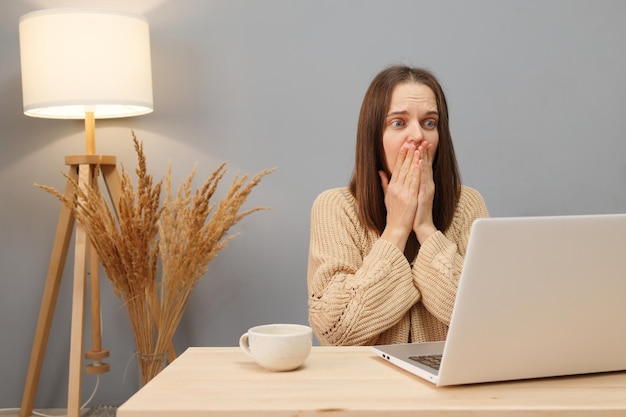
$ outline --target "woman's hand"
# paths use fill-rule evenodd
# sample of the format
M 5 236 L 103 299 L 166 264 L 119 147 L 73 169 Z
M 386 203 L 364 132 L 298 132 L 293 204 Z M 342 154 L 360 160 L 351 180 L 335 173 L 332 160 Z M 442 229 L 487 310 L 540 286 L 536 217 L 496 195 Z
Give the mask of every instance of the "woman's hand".
M 400 149 L 390 179 L 384 170 L 379 172 L 385 197 L 385 204 L 387 212 L 386 226 L 381 237 L 394 243 L 403 251 L 410 233 L 415 226 L 421 175 L 420 162 L 420 151 L 412 144 L 408 144 Z
M 417 197 L 417 206 L 412 228 L 421 244 L 437 230 L 434 224 L 432 210 L 433 212 L 433 206 L 435 187 L 433 177 L 432 163 L 434 156 L 434 150 L 430 143 L 423 141 L 417 150 L 419 158 L 418 166 L 419 176 L 419 189 Z

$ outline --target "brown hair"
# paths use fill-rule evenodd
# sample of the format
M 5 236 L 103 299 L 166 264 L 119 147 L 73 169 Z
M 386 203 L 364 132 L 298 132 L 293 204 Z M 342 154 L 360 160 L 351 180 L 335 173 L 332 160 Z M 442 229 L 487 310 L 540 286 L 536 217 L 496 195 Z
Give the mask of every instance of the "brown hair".
M 433 74 L 426 69 L 397 65 L 387 68 L 375 76 L 366 92 L 362 104 L 358 124 L 356 142 L 355 164 L 350 183 L 350 191 L 356 199 L 358 214 L 362 223 L 368 228 L 382 234 L 386 224 L 386 207 L 384 203 L 384 194 L 378 171 L 385 170 L 390 175 L 386 165 L 382 141 L 384 123 L 393 90 L 400 83 L 417 83 L 429 87 L 435 95 L 439 116 L 438 128 L 439 142 L 433 162 L 433 177 L 435 188 L 433 207 L 433 221 L 438 230 L 444 231 L 451 225 L 460 194 L 461 180 L 449 129 L 448 110 L 443 89 Z M 415 233 L 411 233 L 406 246 L 405 254 L 411 262 L 420 248 Z

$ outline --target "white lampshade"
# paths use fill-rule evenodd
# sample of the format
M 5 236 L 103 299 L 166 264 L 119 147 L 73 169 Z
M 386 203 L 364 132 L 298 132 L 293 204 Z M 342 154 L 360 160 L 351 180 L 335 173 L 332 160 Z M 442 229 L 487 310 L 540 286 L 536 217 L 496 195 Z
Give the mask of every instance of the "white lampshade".
M 29 116 L 47 118 L 84 119 L 86 112 L 93 112 L 95 118 L 110 118 L 136 116 L 152 112 L 153 106 L 149 27 L 144 17 L 127 13 L 104 10 L 82 9 L 49 9 L 28 13 L 20 18 L 19 27 L 24 114 Z

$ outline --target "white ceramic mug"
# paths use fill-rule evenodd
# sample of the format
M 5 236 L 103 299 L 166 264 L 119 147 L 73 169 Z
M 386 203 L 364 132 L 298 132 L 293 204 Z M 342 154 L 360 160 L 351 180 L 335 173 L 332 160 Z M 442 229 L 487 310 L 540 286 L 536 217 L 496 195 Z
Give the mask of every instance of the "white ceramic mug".
M 253 358 L 259 365 L 268 370 L 275 371 L 288 371 L 300 367 L 308 357 L 312 346 L 312 329 L 308 326 L 296 324 L 268 324 L 251 328 L 240 337 L 239 344 L 244 353 Z

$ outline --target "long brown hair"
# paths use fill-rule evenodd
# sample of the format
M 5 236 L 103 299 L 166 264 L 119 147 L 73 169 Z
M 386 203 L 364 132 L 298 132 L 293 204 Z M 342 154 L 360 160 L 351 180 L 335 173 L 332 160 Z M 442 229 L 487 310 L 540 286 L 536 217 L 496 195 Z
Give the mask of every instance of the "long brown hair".
M 433 177 L 435 188 L 433 207 L 433 221 L 438 230 L 444 231 L 451 225 L 460 194 L 461 186 L 460 175 L 449 128 L 448 109 L 443 89 L 435 77 L 430 71 L 420 68 L 397 65 L 386 68 L 373 79 L 363 99 L 358 124 L 356 142 L 355 164 L 350 183 L 350 191 L 356 199 L 358 214 L 362 223 L 368 228 L 382 234 L 386 224 L 386 207 L 384 203 L 384 194 L 378 171 L 383 170 L 387 171 L 382 140 L 385 119 L 393 90 L 399 83 L 417 83 L 429 87 L 435 95 L 439 117 L 438 128 L 439 142 L 433 162 Z M 411 233 L 405 249 L 405 255 L 411 262 L 420 248 L 415 233 Z

